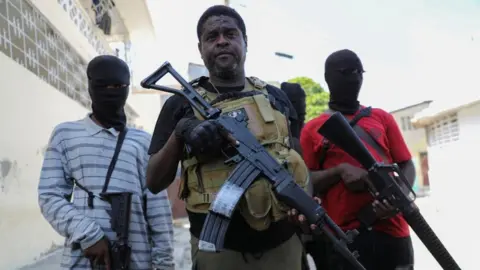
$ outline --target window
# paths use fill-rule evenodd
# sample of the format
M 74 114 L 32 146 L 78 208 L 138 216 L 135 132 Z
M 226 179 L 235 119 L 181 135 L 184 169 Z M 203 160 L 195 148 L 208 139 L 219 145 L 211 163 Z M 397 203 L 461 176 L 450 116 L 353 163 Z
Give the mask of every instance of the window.
M 455 113 L 436 121 L 427 127 L 428 142 L 430 146 L 442 145 L 447 144 L 451 142 L 457 141 L 459 138 L 459 127 L 458 123 L 457 114 Z
M 407 118 L 406 116 L 407 122 L 407 129 L 409 130 L 413 130 L 412 123 L 411 122 L 411 118 L 409 115 Z
M 401 117 L 401 127 L 402 131 L 406 131 L 406 121 L 405 117 Z
M 91 104 L 87 89 L 86 63 L 80 56 L 37 9 L 27 1 L 0 0 L 0 52 L 9 57 L 67 96 L 76 101 L 86 108 L 90 110 Z M 135 113 L 131 107 L 126 106 L 127 117 L 130 119 Z M 99 45 L 95 42 L 97 52 L 101 51 Z
M 401 127 L 402 131 L 407 131 L 412 130 L 414 129 L 411 122 L 411 117 L 409 116 L 405 116 L 407 117 L 401 117 Z

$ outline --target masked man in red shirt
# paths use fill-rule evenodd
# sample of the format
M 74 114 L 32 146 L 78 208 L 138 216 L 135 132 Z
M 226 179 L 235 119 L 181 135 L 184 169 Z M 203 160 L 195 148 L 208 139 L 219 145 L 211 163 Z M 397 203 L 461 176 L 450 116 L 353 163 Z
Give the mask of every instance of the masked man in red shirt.
M 389 164 L 397 163 L 408 180 L 412 184 L 415 178 L 415 169 L 408 149 L 393 116 L 381 109 L 362 106 L 357 99 L 363 80 L 364 69 L 360 59 L 355 53 L 349 50 L 341 50 L 331 54 L 327 59 L 325 65 L 325 79 L 328 85 L 330 92 L 329 110 L 307 123 L 302 131 L 300 140 L 304 159 L 311 172 L 311 178 L 316 194 L 322 198 L 322 204 L 332 219 L 344 230 L 356 229 L 361 233 L 355 239 L 350 248 L 359 252 L 359 259 L 366 269 L 377 270 L 413 269 L 413 249 L 408 225 L 402 216 L 394 213 L 388 203 L 376 201 L 367 190 L 368 175 L 358 162 L 340 148 L 330 143 L 317 131 L 333 112 L 341 112 L 350 122 L 352 126 L 356 125 L 363 130 L 364 137 L 359 136 L 376 159 Z M 351 269 L 349 263 L 343 260 L 329 247 L 323 259 L 329 263 L 329 269 Z M 319 246 L 319 249 L 325 249 L 325 246 Z M 318 245 L 326 245 L 319 241 Z

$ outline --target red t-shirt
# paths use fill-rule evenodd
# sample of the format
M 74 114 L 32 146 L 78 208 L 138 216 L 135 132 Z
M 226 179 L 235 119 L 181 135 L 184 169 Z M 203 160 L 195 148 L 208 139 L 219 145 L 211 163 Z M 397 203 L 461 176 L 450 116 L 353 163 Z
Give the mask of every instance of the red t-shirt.
M 370 116 L 364 117 L 359 120 L 357 124 L 361 127 L 373 137 L 383 149 L 389 163 L 399 163 L 407 161 L 411 159 L 411 155 L 396 123 L 393 116 L 381 109 L 373 108 Z M 366 205 L 373 202 L 373 197 L 368 193 L 353 193 L 347 189 L 342 181 L 340 181 L 329 189 L 327 193 L 322 197 L 322 204 L 329 215 L 343 230 L 349 230 L 360 227 L 360 223 L 355 217 L 359 210 Z M 318 133 L 318 130 L 329 117 L 329 114 L 323 114 L 318 117 L 308 122 L 305 126 L 302 131 L 300 140 L 304 159 L 309 169 L 314 170 L 320 170 L 319 160 L 324 137 Z M 374 229 L 387 233 L 395 237 L 405 237 L 410 235 L 408 225 L 400 214 L 390 219 L 379 221 L 374 225 Z M 331 145 L 326 155 L 325 161 L 323 165 L 324 169 L 328 169 L 337 166 L 342 163 L 348 163 L 354 166 L 362 167 L 358 162 L 340 148 L 332 144 Z M 377 161 L 382 161 L 382 158 L 368 143 L 364 143 Z M 355 116 L 345 116 L 350 120 Z

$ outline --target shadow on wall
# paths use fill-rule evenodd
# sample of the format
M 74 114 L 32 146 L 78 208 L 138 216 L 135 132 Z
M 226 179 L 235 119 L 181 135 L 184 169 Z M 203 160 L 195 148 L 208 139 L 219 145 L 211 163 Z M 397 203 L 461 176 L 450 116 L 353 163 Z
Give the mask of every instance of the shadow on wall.
M 16 161 L 12 161 L 7 158 L 5 158 L 0 161 L 0 192 L 4 193 L 8 193 L 9 189 L 10 189 L 11 185 L 15 183 L 16 179 L 18 179 L 18 165 Z

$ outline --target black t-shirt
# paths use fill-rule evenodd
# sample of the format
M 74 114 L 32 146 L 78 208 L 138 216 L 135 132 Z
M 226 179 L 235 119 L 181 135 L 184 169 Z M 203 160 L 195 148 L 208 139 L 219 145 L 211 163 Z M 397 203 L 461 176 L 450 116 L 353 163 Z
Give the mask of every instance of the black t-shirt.
M 237 211 L 233 216 L 225 241 L 225 248 L 245 252 L 257 252 L 270 249 L 276 247 L 291 237 L 294 233 L 296 229 L 294 225 L 287 221 L 282 221 L 274 223 L 265 231 L 257 231 L 252 229 L 245 221 Z M 148 154 L 153 154 L 161 150 L 168 140 L 180 119 L 194 116 L 193 110 L 185 98 L 181 96 L 175 95 L 166 100 L 157 120 Z M 285 93 L 281 90 L 268 84 L 267 89 L 268 93 L 273 97 L 273 102 L 272 106 L 289 117 L 291 134 L 294 138 L 299 138 L 299 125 L 296 112 Z M 194 236 L 199 237 L 207 214 L 200 214 L 187 211 L 190 223 L 190 231 Z M 199 85 L 210 92 L 216 92 L 205 76 L 199 80 Z M 243 90 L 244 86 L 228 88 L 217 87 L 218 91 L 222 93 Z
M 161 150 L 171 135 L 180 119 L 194 116 L 193 110 L 185 98 L 177 95 L 174 95 L 167 99 L 158 117 L 152 138 L 150 147 L 148 151 L 150 155 L 155 153 Z M 275 107 L 282 112 L 287 111 L 290 122 L 290 127 L 291 135 L 296 138 L 299 138 L 300 134 L 300 124 L 298 120 L 297 114 L 286 94 L 281 90 L 268 84 L 267 90 L 270 95 L 274 97 L 275 101 L 274 107 Z M 207 77 L 202 77 L 199 82 L 199 85 L 209 92 L 216 92 L 208 81 Z M 239 87 L 228 88 L 224 87 L 216 87 L 221 92 L 241 91 L 244 87 Z

